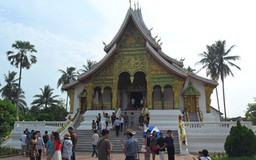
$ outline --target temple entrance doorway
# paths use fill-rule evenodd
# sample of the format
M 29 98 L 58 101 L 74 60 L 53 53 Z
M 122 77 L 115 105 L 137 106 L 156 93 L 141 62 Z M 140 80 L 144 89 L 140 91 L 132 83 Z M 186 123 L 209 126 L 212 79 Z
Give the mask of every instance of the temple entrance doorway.
M 131 92 L 130 95 L 131 100 L 130 98 L 131 104 L 133 109 L 138 109 L 143 107 L 143 96 L 142 92 Z
M 143 107 L 144 103 L 144 102 L 147 92 L 146 87 L 147 89 L 147 83 L 145 77 L 147 76 L 142 72 L 136 72 L 133 77 L 127 72 L 123 72 L 119 75 L 118 86 L 118 104 L 121 109 L 126 110 L 131 110 Z

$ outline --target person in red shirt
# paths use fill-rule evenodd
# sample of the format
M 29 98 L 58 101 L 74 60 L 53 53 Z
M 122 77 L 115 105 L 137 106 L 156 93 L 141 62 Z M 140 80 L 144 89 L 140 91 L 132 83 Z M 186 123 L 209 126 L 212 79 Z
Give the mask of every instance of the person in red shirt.
M 52 157 L 53 160 L 62 160 L 61 150 L 62 146 L 60 139 L 59 134 L 58 132 L 54 132 L 53 134 L 54 138 L 53 148 Z

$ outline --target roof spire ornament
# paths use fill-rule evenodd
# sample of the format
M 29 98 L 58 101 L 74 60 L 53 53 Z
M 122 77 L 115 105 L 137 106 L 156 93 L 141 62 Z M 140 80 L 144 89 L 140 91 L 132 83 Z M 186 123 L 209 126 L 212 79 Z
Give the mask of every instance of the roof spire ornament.
M 129 0 L 129 6 L 131 10 L 131 0 Z
M 134 10 L 136 10 L 136 2 L 134 0 Z
M 137 9 L 139 9 L 139 1 L 137 1 Z

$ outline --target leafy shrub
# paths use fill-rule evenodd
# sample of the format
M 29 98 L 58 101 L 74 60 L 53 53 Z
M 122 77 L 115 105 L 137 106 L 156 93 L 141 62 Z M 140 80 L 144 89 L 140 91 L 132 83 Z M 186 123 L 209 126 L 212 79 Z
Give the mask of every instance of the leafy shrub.
M 224 147 L 226 152 L 230 157 L 237 156 L 251 156 L 255 155 L 256 151 L 255 149 L 256 145 L 256 137 L 251 129 L 247 128 L 246 126 L 242 126 L 240 122 L 241 121 L 237 121 L 237 126 L 232 127 L 230 133 L 231 134 L 227 136 L 226 141 Z
M 0 156 L 4 156 L 9 155 L 18 154 L 19 152 L 19 150 L 12 148 L 5 147 L 1 148 L 0 146 Z

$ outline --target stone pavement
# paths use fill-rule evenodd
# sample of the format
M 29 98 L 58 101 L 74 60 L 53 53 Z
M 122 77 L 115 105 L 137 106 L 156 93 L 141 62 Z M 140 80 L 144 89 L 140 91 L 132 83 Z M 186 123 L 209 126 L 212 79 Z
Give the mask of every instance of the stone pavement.
M 91 153 L 85 152 L 77 152 L 76 154 L 77 160 L 98 160 L 97 158 L 93 157 L 91 157 Z M 196 160 L 196 157 L 195 157 L 191 155 L 176 155 L 176 160 Z M 21 155 L 12 157 L 5 158 L 1 158 L 1 160 L 29 160 L 29 157 L 24 157 Z M 112 160 L 124 160 L 125 158 L 124 154 L 117 153 L 113 153 L 111 154 Z M 140 160 L 144 160 L 144 155 L 142 154 L 140 154 Z M 165 156 L 165 160 L 168 160 L 167 155 L 166 153 Z M 45 160 L 46 159 L 44 155 L 42 158 L 42 160 Z M 156 160 L 159 160 L 159 156 L 156 156 Z

